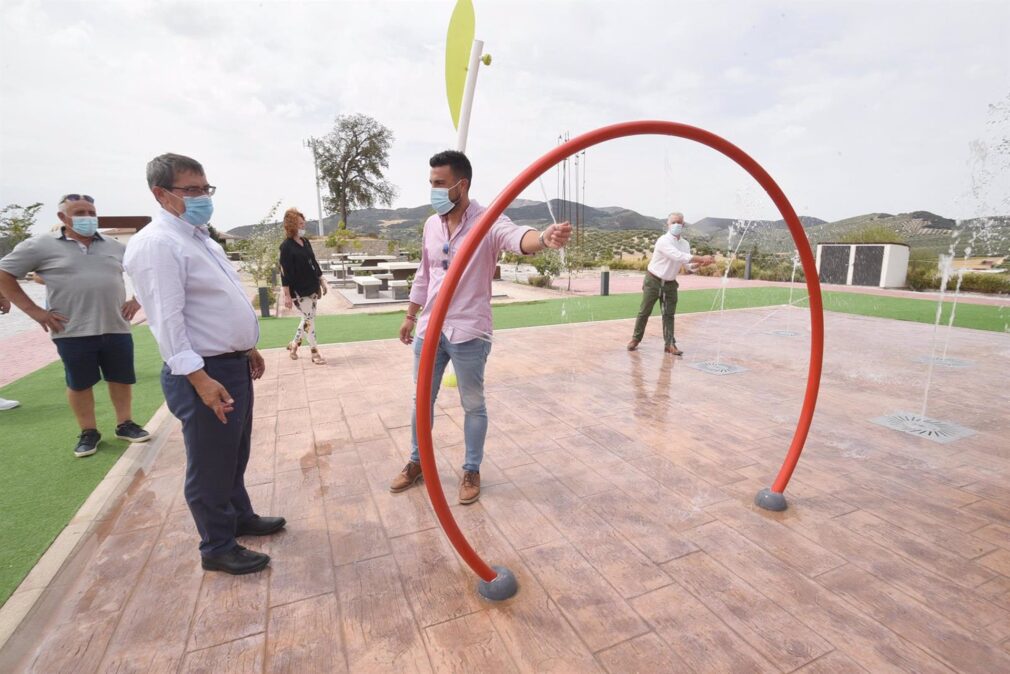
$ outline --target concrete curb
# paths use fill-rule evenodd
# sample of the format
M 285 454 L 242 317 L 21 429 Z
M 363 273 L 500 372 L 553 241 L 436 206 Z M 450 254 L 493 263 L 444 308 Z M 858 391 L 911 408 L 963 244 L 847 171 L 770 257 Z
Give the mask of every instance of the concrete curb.
M 0 653 L 10 644 L 18 628 L 27 623 L 70 559 L 90 541 L 99 525 L 110 516 L 120 499 L 141 471 L 148 471 L 170 435 L 170 427 L 174 419 L 169 412 L 166 405 L 162 404 L 145 426 L 154 436 L 148 443 L 132 444 L 117 461 L 14 592 L 0 609 Z

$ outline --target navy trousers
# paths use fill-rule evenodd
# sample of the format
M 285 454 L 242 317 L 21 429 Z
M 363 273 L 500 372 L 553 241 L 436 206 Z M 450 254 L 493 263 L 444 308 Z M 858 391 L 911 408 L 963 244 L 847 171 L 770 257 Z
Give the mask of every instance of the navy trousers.
M 235 534 L 238 523 L 251 519 L 255 515 L 244 483 L 244 474 L 250 455 L 253 403 L 253 389 L 248 357 L 205 359 L 205 370 L 208 375 L 222 384 L 234 400 L 234 410 L 227 415 L 228 423 L 222 424 L 211 409 L 204 404 L 194 388 L 185 376 L 171 374 L 166 365 L 161 374 L 162 387 L 169 410 L 181 421 L 187 457 L 187 468 L 184 493 L 201 538 L 200 551 L 203 556 L 218 555 L 229 551 L 236 546 Z

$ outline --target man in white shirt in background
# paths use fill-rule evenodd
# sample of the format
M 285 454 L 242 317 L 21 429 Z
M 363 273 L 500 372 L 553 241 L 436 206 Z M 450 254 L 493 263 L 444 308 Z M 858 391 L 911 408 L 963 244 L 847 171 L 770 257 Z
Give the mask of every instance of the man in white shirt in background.
M 683 238 L 684 220 L 682 213 L 674 212 L 669 215 L 667 221 L 667 232 L 658 238 L 643 281 L 643 298 L 634 328 L 633 337 L 626 347 L 630 351 L 636 350 L 643 338 L 647 323 L 657 300 L 661 301 L 663 331 L 666 353 L 679 356 L 684 353 L 677 348 L 674 333 L 674 318 L 677 301 L 678 282 L 676 278 L 683 268 L 692 263 L 710 264 L 715 260 L 711 255 L 701 256 L 692 255 L 689 242 Z
M 169 153 L 153 159 L 147 166 L 147 182 L 161 208 L 152 221 L 130 240 L 124 260 L 165 363 L 160 379 L 168 408 L 181 421 L 187 456 L 185 496 L 201 537 L 200 550 L 203 569 L 238 574 L 257 572 L 269 565 L 270 557 L 237 544 L 236 536 L 272 534 L 285 526 L 284 517 L 261 517 L 255 513 L 244 484 L 244 473 L 249 459 L 253 411 L 253 380 L 264 375 L 264 360 L 255 347 L 259 336 L 258 320 L 240 280 L 220 245 L 209 237 L 207 226 L 213 212 L 212 196 L 217 188 L 208 184 L 203 167 L 192 158 Z

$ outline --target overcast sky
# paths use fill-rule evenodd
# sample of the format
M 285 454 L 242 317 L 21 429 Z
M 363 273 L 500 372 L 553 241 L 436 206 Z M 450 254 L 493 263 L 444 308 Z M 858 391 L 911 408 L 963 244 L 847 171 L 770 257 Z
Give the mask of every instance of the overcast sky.
M 481 69 L 468 148 L 476 173 L 471 195 L 487 204 L 516 173 L 553 146 L 563 131 L 573 135 L 614 122 L 655 117 L 697 125 L 726 137 L 764 165 L 801 213 L 832 220 L 867 212 L 927 209 L 954 218 L 1008 210 L 1005 136 L 1010 102 L 1010 2 L 690 2 L 679 0 L 586 2 L 475 0 L 477 31 L 494 63 Z M 276 199 L 316 214 L 312 159 L 302 139 L 327 133 L 336 114 L 362 112 L 384 123 L 395 135 L 388 178 L 400 189 L 395 206 L 415 206 L 428 201 L 427 157 L 455 143 L 444 86 L 444 36 L 455 0 L 432 2 L 327 1 L 309 2 L 26 2 L 3 0 L 0 15 L 0 203 L 44 201 L 39 225 L 55 222 L 55 201 L 63 192 L 86 192 L 97 197 L 100 215 L 150 214 L 155 205 L 143 178 L 146 161 L 166 151 L 188 154 L 204 163 L 210 182 L 219 187 L 214 222 L 223 229 L 258 221 Z M 617 141 L 589 150 L 585 170 L 589 205 L 622 205 L 656 217 L 680 209 L 690 222 L 705 216 L 778 218 L 770 200 L 729 160 L 687 141 L 658 136 Z M 544 179 L 554 197 L 554 175 Z M 539 186 L 524 196 L 541 199 Z

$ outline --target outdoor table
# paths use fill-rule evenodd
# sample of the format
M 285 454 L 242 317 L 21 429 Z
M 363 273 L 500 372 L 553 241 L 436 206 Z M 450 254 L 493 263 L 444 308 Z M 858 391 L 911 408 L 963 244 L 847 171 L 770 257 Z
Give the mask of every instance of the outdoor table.
M 347 258 L 351 261 L 357 263 L 361 266 L 368 267 L 374 267 L 381 263 L 397 259 L 395 256 L 385 255 L 369 255 L 363 254 L 361 255 L 351 255 Z
M 385 262 L 378 265 L 379 268 L 389 273 L 393 274 L 395 280 L 407 280 L 411 275 L 415 274 L 419 267 L 419 263 L 413 262 Z

